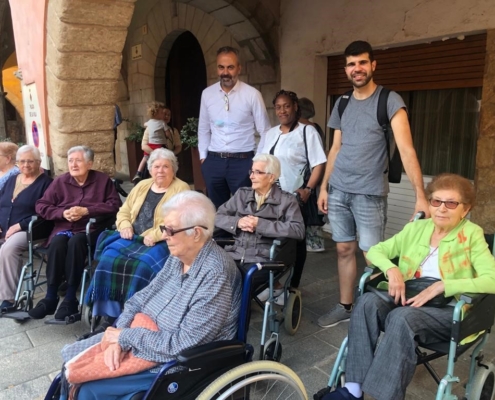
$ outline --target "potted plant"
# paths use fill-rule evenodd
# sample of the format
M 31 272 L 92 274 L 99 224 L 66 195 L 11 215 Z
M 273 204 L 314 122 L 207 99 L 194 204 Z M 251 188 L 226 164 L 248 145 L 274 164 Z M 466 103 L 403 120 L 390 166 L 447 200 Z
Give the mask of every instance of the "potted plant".
M 182 128 L 181 133 L 180 131 L 181 142 L 185 147 L 185 149 L 192 148 L 197 148 L 198 144 L 198 135 L 197 137 L 199 119 L 194 117 L 186 119 L 186 122 Z
M 180 134 L 182 144 L 185 150 L 191 149 L 192 164 L 194 185 L 195 189 L 206 193 L 206 187 L 203 178 L 201 170 L 201 165 L 198 148 L 198 127 L 199 119 L 195 117 L 190 117 L 192 118 L 187 118 L 186 122 L 182 128 Z
M 130 126 L 130 134 L 125 138 L 126 142 L 128 158 L 128 162 L 130 178 L 132 180 L 138 168 L 140 162 L 143 156 L 143 152 L 141 146 L 142 139 L 144 134 L 145 128 L 138 123 L 132 121 L 126 120 Z

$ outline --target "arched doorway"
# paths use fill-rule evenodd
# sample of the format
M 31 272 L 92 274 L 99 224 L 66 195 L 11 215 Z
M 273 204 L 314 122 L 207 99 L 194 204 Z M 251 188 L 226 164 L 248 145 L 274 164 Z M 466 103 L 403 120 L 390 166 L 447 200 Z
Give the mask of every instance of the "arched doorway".
M 193 117 L 199 117 L 201 93 L 205 89 L 207 84 L 206 71 L 206 65 L 201 47 L 195 36 L 191 32 L 187 31 L 179 35 L 173 44 L 168 57 L 166 69 L 165 84 L 166 103 L 172 108 L 172 122 L 173 126 L 180 130 L 188 118 Z M 178 174 L 179 178 L 189 183 L 193 182 L 191 149 L 181 151 L 178 157 L 180 166 Z

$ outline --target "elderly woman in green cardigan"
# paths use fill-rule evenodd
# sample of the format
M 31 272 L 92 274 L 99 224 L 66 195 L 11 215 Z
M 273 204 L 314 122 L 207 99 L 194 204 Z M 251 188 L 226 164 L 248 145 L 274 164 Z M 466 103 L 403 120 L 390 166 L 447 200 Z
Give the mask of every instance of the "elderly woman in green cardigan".
M 431 219 L 415 221 L 406 225 L 404 229 L 393 237 L 372 247 L 367 254 L 368 260 L 386 274 L 388 281 L 388 293 L 400 307 L 395 307 L 374 293 L 365 293 L 358 301 L 351 315 L 348 338 L 349 342 L 346 366 L 346 385 L 325 396 L 324 400 L 339 399 L 362 399 L 365 393 L 378 400 L 396 400 L 404 398 L 406 389 L 412 378 L 416 367 L 415 340 L 430 343 L 449 340 L 452 324 L 453 308 L 450 304 L 443 308 L 430 307 L 424 304 L 438 295 L 459 297 L 463 293 L 495 293 L 495 260 L 488 248 L 482 228 L 465 219 L 475 202 L 475 191 L 470 181 L 456 174 L 443 174 L 434 178 L 426 188 L 429 199 Z M 405 281 L 420 277 L 438 278 L 436 282 L 412 298 L 406 298 Z M 381 329 L 385 332 L 377 349 L 377 343 Z M 399 259 L 397 266 L 390 260 Z

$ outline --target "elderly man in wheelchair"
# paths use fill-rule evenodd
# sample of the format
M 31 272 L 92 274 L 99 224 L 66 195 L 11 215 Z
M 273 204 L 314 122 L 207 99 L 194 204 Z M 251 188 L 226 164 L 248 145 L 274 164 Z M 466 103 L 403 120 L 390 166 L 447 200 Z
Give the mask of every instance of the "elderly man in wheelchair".
M 315 395 L 315 399 L 334 400 L 348 400 L 363 399 L 363 392 L 378 400 L 397 400 L 405 398 L 406 388 L 411 381 L 417 364 L 424 363 L 432 374 L 428 361 L 442 355 L 450 353 L 448 372 L 443 380 L 436 379 L 440 384 L 437 399 L 457 399 L 450 393 L 452 382 L 460 380 L 453 375 L 453 364 L 466 342 L 473 341 L 481 330 L 489 330 L 493 322 L 493 295 L 478 296 L 488 309 L 477 322 L 466 328 L 458 329 L 463 316 L 466 322 L 470 318 L 470 305 L 464 303 L 477 301 L 460 295 L 464 293 L 495 294 L 495 260 L 489 250 L 481 228 L 465 219 L 475 202 L 475 193 L 472 184 L 465 178 L 452 174 L 443 174 L 434 178 L 426 188 L 429 198 L 431 219 L 413 221 L 394 237 L 371 248 L 367 255 L 368 260 L 385 274 L 371 280 L 352 312 L 348 336 L 341 348 L 327 388 Z M 468 382 L 467 391 L 468 399 L 480 399 L 472 392 L 480 389 Z M 472 381 L 478 353 L 481 347 L 477 346 L 473 354 L 470 375 Z M 439 353 L 430 357 L 417 349 L 417 345 Z M 493 368 L 491 366 L 492 386 L 486 399 L 493 399 Z M 335 391 L 328 393 L 331 386 L 336 387 Z M 383 336 L 378 344 L 382 330 Z M 399 262 L 390 261 L 397 258 Z M 475 313 L 477 306 L 471 310 Z
M 175 359 L 180 352 L 190 347 L 221 340 L 233 339 L 236 335 L 241 296 L 241 276 L 233 260 L 217 245 L 211 240 L 214 226 L 215 209 L 212 203 L 202 194 L 190 190 L 176 195 L 163 206 L 164 225 L 160 227 L 171 253 L 164 267 L 150 284 L 127 301 L 115 328 L 110 327 L 103 333 L 65 347 L 62 352 L 65 362 L 65 375 L 78 399 L 131 398 L 133 394 L 147 391 L 156 377 L 157 366 Z

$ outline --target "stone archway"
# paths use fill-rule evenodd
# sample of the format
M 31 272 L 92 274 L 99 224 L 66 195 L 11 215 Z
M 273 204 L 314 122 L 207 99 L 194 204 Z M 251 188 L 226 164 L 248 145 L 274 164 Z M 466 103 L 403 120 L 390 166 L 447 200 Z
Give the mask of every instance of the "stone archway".
M 134 0 L 49 0 L 46 24 L 46 66 L 47 104 L 49 120 L 49 137 L 55 175 L 66 170 L 66 150 L 75 144 L 87 144 L 95 150 L 95 168 L 109 173 L 115 172 L 112 152 L 114 144 L 113 133 L 114 107 L 118 94 L 118 81 L 121 67 L 122 51 L 127 35 L 127 29 L 134 11 Z
M 252 51 L 249 44 L 251 39 L 244 39 L 242 46 L 231 33 L 235 24 L 230 24 L 228 15 L 223 17 L 214 10 L 210 12 L 203 11 L 199 5 L 206 2 L 192 1 L 187 4 L 179 1 L 176 5 L 168 0 L 163 0 L 155 3 L 143 17 L 133 20 L 131 25 L 127 45 L 127 62 L 129 74 L 128 85 L 130 99 L 129 104 L 129 119 L 143 123 L 146 119 L 146 106 L 151 101 L 164 98 L 163 92 L 166 62 L 172 44 L 183 31 L 190 31 L 197 39 L 201 46 L 205 60 L 207 71 L 207 85 L 217 82 L 216 67 L 216 51 L 220 46 L 230 45 L 240 49 L 243 66 L 243 71 L 240 79 L 254 86 L 261 91 L 270 111 L 271 101 L 280 84 L 278 63 L 276 56 L 269 58 L 264 54 L 274 54 L 268 51 L 264 52 Z M 134 46 L 140 46 L 142 57 L 133 61 L 129 49 Z M 251 40 L 265 43 L 258 31 L 254 29 L 258 33 Z M 262 48 L 268 48 L 263 44 Z

